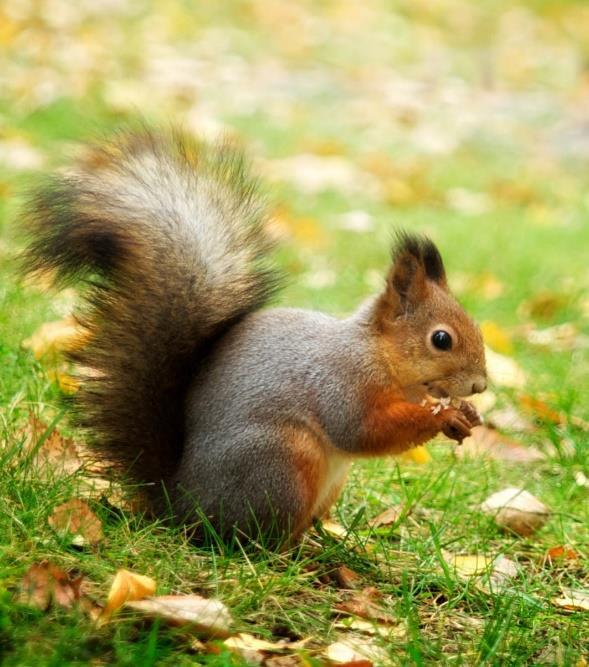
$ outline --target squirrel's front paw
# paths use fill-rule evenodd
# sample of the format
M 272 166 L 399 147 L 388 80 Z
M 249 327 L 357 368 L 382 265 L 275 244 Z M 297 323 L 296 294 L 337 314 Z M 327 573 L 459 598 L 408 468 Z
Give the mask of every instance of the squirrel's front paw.
M 482 425 L 483 421 L 481 416 L 476 409 L 472 404 L 466 401 L 462 400 L 459 405 L 458 409 L 466 418 L 469 423 L 471 428 L 473 427 Z
M 471 436 L 471 429 L 472 425 L 469 418 L 464 413 L 461 409 L 453 408 L 449 408 L 439 414 L 440 420 L 440 429 L 447 437 L 460 443 L 467 437 Z

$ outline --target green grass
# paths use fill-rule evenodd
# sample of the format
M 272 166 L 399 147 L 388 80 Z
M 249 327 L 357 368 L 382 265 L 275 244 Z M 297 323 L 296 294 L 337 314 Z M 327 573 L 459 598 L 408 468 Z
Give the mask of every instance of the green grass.
M 385 194 L 376 196 L 370 189 L 341 187 L 309 195 L 290 183 L 268 186 L 273 203 L 294 220 L 280 261 L 291 277 L 280 302 L 345 315 L 372 292 L 387 264 L 389 239 L 395 226 L 428 232 L 440 246 L 461 300 L 478 321 L 493 321 L 513 337 L 515 358 L 527 375 L 524 390 L 493 387 L 499 405 L 518 405 L 521 393 L 541 398 L 563 414 L 589 420 L 589 362 L 586 348 L 558 352 L 535 347 L 526 341 L 525 328 L 570 323 L 588 337 L 589 180 L 586 157 L 558 152 L 560 123 L 575 126 L 570 100 L 583 89 L 583 75 L 570 64 L 585 51 L 579 20 L 585 10 L 583 2 L 469 3 L 448 0 L 438 13 L 422 3 L 369 3 L 370 12 L 347 18 L 333 5 L 266 3 L 145 3 L 124 13 L 88 15 L 59 29 L 46 18 L 12 17 L 16 32 L 7 45 L 10 83 L 0 95 L 0 141 L 19 138 L 42 154 L 46 169 L 61 165 L 76 141 L 113 129 L 138 111 L 164 124 L 175 118 L 187 124 L 194 110 L 217 117 L 241 137 L 256 158 L 277 159 L 308 152 L 333 154 L 369 172 L 375 160 L 387 163 L 375 175 Z M 550 442 L 557 450 L 541 463 L 519 465 L 456 459 L 447 443 L 431 445 L 432 461 L 424 466 L 396 459 L 357 463 L 333 514 L 350 532 L 343 542 L 320 533 L 287 554 L 194 547 L 181 532 L 99 502 L 93 506 L 104 524 L 105 539 L 97 548 L 77 549 L 58 538 L 46 522 L 54 506 L 78 494 L 79 475 L 40 481 L 23 458 L 20 430 L 31 411 L 71 433 L 57 390 L 21 342 L 45 322 L 63 316 L 68 302 L 20 283 L 14 261 L 19 248 L 19 193 L 35 178 L 35 173 L 6 159 L 0 165 L 0 662 L 7 665 L 121 664 L 240 664 L 235 656 L 190 651 L 185 635 L 161 625 L 148 625 L 125 613 L 99 630 L 80 612 L 55 609 L 41 613 L 15 602 L 15 592 L 28 566 L 46 558 L 68 571 L 83 574 L 94 598 L 104 601 L 113 573 L 122 566 L 158 579 L 158 592 L 197 593 L 222 599 L 233 612 L 237 628 L 268 639 L 309 637 L 308 664 L 319 664 L 322 649 L 339 636 L 333 608 L 345 595 L 328 574 L 344 563 L 382 593 L 384 608 L 407 625 L 407 637 L 383 643 L 391 664 L 540 664 L 583 665 L 589 657 L 588 613 L 565 614 L 550 603 L 563 587 L 589 589 L 589 491 L 574 481 L 580 471 L 589 477 L 589 433 L 578 428 L 540 423 L 535 433 L 514 435 L 541 448 Z M 555 511 L 547 526 L 527 540 L 502 533 L 477 508 L 489 493 L 510 485 L 526 487 Z M 205 81 L 202 90 L 170 85 L 178 69 L 169 65 L 157 87 L 150 78 L 146 55 L 151 40 L 189 58 L 196 50 L 209 66 L 238 74 L 231 84 Z M 463 554 L 505 555 L 518 563 L 521 572 L 500 595 L 486 594 L 444 565 L 442 550 Z M 455 131 L 451 115 L 476 107 L 481 91 L 504 93 L 502 122 L 483 106 L 483 118 L 452 150 L 433 154 L 422 148 L 412 132 L 416 126 L 439 127 L 441 139 Z M 389 107 L 376 77 L 393 72 L 431 86 L 398 107 Z M 422 508 L 390 529 L 369 530 L 367 520 L 389 506 L 402 503 Z M 558 304 L 548 318 L 528 316 L 522 306 L 547 290 Z M 341 228 L 341 216 L 352 209 L 369 213 L 374 227 L 361 233 Z M 456 188 L 484 196 L 488 205 L 475 214 L 452 204 Z M 455 90 L 455 74 L 472 94 L 460 106 L 447 106 L 431 90 Z M 549 565 L 542 555 L 556 545 L 568 545 L 580 554 L 580 560 Z M 511 35 L 524 35 L 520 54 L 540 54 L 523 73 L 509 48 Z M 140 86 L 130 103 L 113 100 L 112 87 L 118 80 Z M 17 40 L 28 31 L 47 40 L 45 53 L 31 53 Z M 424 66 L 433 51 L 447 59 L 432 83 Z M 520 104 L 539 91 L 553 104 L 523 113 Z M 47 66 L 54 76 L 58 93 L 45 99 L 36 89 L 47 81 Z M 266 60 L 287 74 L 263 85 Z M 485 275 L 501 283 L 503 291 L 491 297 L 484 292 Z M 484 61 L 494 62 L 494 88 L 485 89 Z M 73 44 L 90 57 L 91 67 L 67 52 Z M 410 188 L 403 200 L 390 182 L 396 178 Z M 240 62 L 259 68 L 259 79 L 240 69 Z

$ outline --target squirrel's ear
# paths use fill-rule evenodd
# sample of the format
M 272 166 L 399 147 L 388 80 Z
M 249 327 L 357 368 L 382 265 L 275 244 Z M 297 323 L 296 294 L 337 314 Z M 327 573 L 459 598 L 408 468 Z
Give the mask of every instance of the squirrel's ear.
M 392 250 L 394 283 L 397 289 L 401 292 L 411 282 L 420 271 L 426 279 L 437 284 L 443 288 L 447 288 L 446 276 L 442 258 L 436 246 L 429 238 L 409 234 L 400 230 L 396 236 L 396 243 Z
M 388 314 L 395 316 L 411 311 L 426 298 L 426 275 L 423 264 L 410 251 L 397 254 L 387 277 L 386 289 L 388 302 L 392 311 Z
M 447 289 L 446 277 L 442 259 L 438 250 L 433 242 L 426 238 L 399 232 L 397 236 L 397 242 L 392 251 L 393 263 L 388 275 L 385 291 L 378 300 L 377 313 L 377 319 L 386 318 L 390 319 L 410 312 L 420 305 L 427 297 L 428 281 Z

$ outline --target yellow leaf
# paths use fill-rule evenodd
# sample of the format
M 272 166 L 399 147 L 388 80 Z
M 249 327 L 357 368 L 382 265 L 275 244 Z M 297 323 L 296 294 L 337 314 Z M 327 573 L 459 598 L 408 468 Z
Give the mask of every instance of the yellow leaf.
M 493 558 L 477 554 L 475 555 L 464 555 L 444 554 L 444 558 L 449 565 L 455 568 L 457 574 L 467 577 L 476 576 L 487 573 L 490 569 L 494 560 Z
M 48 369 L 46 372 L 47 376 L 51 382 L 57 385 L 61 391 L 67 394 L 74 394 L 79 388 L 79 381 L 73 376 L 58 369 Z
M 48 355 L 54 355 L 68 351 L 72 351 L 81 347 L 88 341 L 89 335 L 88 330 L 80 326 L 73 316 L 69 316 L 61 320 L 46 323 L 42 325 L 34 332 L 32 336 L 22 342 L 22 347 L 31 350 L 37 360 Z
M 400 457 L 405 460 L 420 464 L 425 464 L 431 462 L 431 456 L 425 446 L 421 445 L 413 448 L 401 454 Z
M 107 602 L 99 619 L 97 624 L 102 625 L 108 622 L 113 613 L 129 601 L 137 601 L 154 594 L 156 588 L 156 584 L 155 580 L 149 577 L 135 573 L 125 569 L 120 569 L 116 574 L 112 584 L 108 595 Z
M 340 538 L 344 538 L 347 536 L 348 532 L 342 525 L 332 520 L 324 520 L 322 523 L 322 527 L 324 531 L 333 537 Z
M 484 340 L 487 345 L 497 352 L 502 354 L 509 355 L 513 354 L 513 345 L 509 334 L 497 324 L 495 322 L 487 320 L 481 323 L 481 328 Z

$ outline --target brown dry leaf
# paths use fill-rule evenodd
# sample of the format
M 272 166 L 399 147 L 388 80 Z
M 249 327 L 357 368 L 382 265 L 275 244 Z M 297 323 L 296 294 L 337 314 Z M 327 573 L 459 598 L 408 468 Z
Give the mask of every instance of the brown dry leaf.
M 547 550 L 543 557 L 543 563 L 551 565 L 557 562 L 570 561 L 578 561 L 581 557 L 581 555 L 573 549 L 562 545 L 558 545 Z
M 227 607 L 220 601 L 213 599 L 209 599 L 196 595 L 168 595 L 147 598 L 135 601 L 128 600 L 124 603 L 126 607 L 139 611 L 151 617 L 160 618 L 175 626 L 188 626 L 200 634 L 213 638 L 225 638 L 230 636 L 233 620 Z
M 520 536 L 528 536 L 543 526 L 548 520 L 550 516 L 550 509 L 538 499 L 527 491 L 514 487 L 509 487 L 489 496 L 481 505 L 482 511 L 493 516 L 496 524 L 500 527 L 510 531 Z
M 476 458 L 486 457 L 491 459 L 515 463 L 524 463 L 537 461 L 545 459 L 544 454 L 533 446 L 528 446 L 501 434 L 495 429 L 483 425 L 472 428 L 472 435 L 465 439 L 460 447 L 455 448 L 456 457 L 463 458 L 471 457 Z
M 120 569 L 117 572 L 111 586 L 108 596 L 106 604 L 98 621 L 99 625 L 103 625 L 109 621 L 112 614 L 128 602 L 141 600 L 146 597 L 151 595 L 155 592 L 156 586 L 156 581 L 149 577 L 135 573 L 125 569 Z
M 371 527 L 389 526 L 397 523 L 402 515 L 404 509 L 400 506 L 394 506 L 388 508 L 375 517 L 368 521 L 368 525 Z
M 42 561 L 31 566 L 24 575 L 20 587 L 20 591 L 18 595 L 18 602 L 46 611 L 52 603 L 58 606 L 69 608 L 80 599 L 82 576 L 73 579 L 60 568 L 47 561 Z
M 50 432 L 40 446 L 38 446 L 39 440 L 45 436 L 48 427 L 46 423 L 30 414 L 27 425 L 18 433 L 24 438 L 23 453 L 32 457 L 31 464 L 37 475 L 44 479 L 57 474 L 72 474 L 80 468 L 82 463 L 78 453 L 78 447 L 74 440 L 65 437 L 55 428 Z
M 398 621 L 386 611 L 379 604 L 382 600 L 382 594 L 374 587 L 367 587 L 358 593 L 336 605 L 334 609 L 338 612 L 352 615 L 367 619 L 389 624 L 396 625 Z
M 566 588 L 562 590 L 562 597 L 552 599 L 552 603 L 558 607 L 568 611 L 589 611 L 589 591 L 577 589 Z
M 80 325 L 72 315 L 61 320 L 49 322 L 42 325 L 28 338 L 22 341 L 22 347 L 31 350 L 37 360 L 50 355 L 54 357 L 64 352 L 78 349 L 86 344 L 88 340 L 89 334 L 88 330 L 80 326 Z
M 71 537 L 71 543 L 77 546 L 83 546 L 96 544 L 103 539 L 102 525 L 99 519 L 90 508 L 86 502 L 78 498 L 74 498 L 54 508 L 52 513 L 48 520 L 49 525 L 62 537 Z
M 496 323 L 492 321 L 483 321 L 480 326 L 485 343 L 496 352 L 505 355 L 509 355 L 513 354 L 513 344 L 510 335 Z
M 336 568 L 332 574 L 339 588 L 348 589 L 357 589 L 361 587 L 362 578 L 359 574 L 346 566 L 343 565 Z

